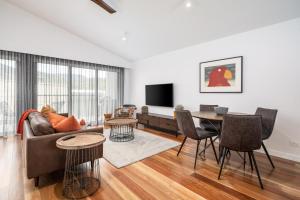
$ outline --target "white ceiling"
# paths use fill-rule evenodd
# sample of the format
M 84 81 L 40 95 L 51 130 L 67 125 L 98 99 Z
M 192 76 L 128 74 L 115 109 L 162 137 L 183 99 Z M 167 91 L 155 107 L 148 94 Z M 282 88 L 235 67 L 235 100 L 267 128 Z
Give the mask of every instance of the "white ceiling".
M 116 7 L 117 13 L 111 15 L 89 0 L 6 0 L 80 37 L 96 45 L 106 49 L 131 61 L 135 61 L 155 55 L 223 37 L 276 23 L 298 17 L 300 17 L 300 0 L 191 0 L 193 5 L 190 9 L 185 7 L 185 0 L 113 0 Z M 128 33 L 128 41 L 122 41 L 121 39 L 125 31 Z

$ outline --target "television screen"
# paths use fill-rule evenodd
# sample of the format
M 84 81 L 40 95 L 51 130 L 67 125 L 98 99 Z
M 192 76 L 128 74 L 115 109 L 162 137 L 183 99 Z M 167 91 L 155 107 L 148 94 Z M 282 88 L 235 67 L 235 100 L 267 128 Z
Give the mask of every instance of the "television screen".
M 146 105 L 158 106 L 169 107 L 173 107 L 173 84 L 158 84 L 156 85 L 146 85 Z

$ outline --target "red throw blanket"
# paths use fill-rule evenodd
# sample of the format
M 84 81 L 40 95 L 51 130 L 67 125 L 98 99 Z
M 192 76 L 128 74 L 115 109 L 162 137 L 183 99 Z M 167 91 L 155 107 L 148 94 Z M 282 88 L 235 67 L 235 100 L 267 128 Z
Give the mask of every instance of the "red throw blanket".
M 37 110 L 35 109 L 30 109 L 22 113 L 21 118 L 19 120 L 17 128 L 17 132 L 19 135 L 20 133 L 22 137 L 23 135 L 23 128 L 24 122 L 27 118 L 29 114 L 33 112 L 37 112 Z

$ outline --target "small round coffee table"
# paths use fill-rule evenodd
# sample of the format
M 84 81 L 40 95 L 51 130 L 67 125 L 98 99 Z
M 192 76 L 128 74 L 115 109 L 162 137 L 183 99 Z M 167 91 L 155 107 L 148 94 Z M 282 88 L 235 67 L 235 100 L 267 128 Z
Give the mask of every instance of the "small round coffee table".
M 74 199 L 78 199 L 86 197 L 91 195 L 97 191 L 100 186 L 101 181 L 100 170 L 100 163 L 99 159 L 102 155 L 102 145 L 106 139 L 104 136 L 98 133 L 90 132 L 68 135 L 61 138 L 56 141 L 56 145 L 58 148 L 66 150 L 66 158 L 65 171 L 63 185 L 63 195 L 67 198 Z
M 112 119 L 105 122 L 106 125 L 110 126 L 111 130 L 110 131 L 110 135 L 109 139 L 114 142 L 125 142 L 130 141 L 134 139 L 134 128 L 136 125 L 138 121 L 137 119 L 129 118 L 114 118 L 116 119 Z

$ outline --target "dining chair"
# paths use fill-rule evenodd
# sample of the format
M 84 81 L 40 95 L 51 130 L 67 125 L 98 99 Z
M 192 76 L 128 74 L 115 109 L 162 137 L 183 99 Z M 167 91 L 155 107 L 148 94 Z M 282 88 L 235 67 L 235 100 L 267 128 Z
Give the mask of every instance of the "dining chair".
M 204 128 L 205 130 L 214 131 L 220 132 L 221 127 L 219 122 L 215 121 L 213 121 L 205 119 L 200 119 L 199 121 L 200 127 Z M 209 112 L 215 112 L 214 108 L 218 107 L 218 105 L 214 105 L 200 104 L 199 109 L 200 111 Z
M 220 132 L 221 127 L 220 122 L 204 119 L 200 119 L 199 122 L 200 127 L 204 129 L 209 131 L 216 132 L 217 132 L 219 136 Z M 200 104 L 199 109 L 200 111 L 209 112 L 215 112 L 214 108 L 218 107 L 218 105 L 202 104 Z M 205 157 L 205 151 L 207 144 L 207 140 L 206 138 L 203 153 L 204 159 Z
M 269 154 L 264 144 L 263 140 L 265 140 L 269 138 L 272 134 L 276 118 L 278 110 L 274 109 L 270 109 L 258 107 L 255 113 L 255 115 L 260 115 L 262 118 L 262 125 L 263 129 L 262 136 L 262 146 L 265 152 L 272 167 L 275 168 L 275 167 Z
M 196 128 L 190 112 L 191 111 L 185 110 L 181 111 L 176 111 L 176 117 L 179 129 L 184 136 L 185 136 L 183 141 L 177 154 L 177 156 L 179 155 L 184 144 L 187 138 L 189 138 L 197 141 L 197 145 L 196 150 L 194 165 L 194 170 L 196 167 L 196 165 L 199 148 L 200 142 L 201 140 L 209 138 L 212 146 L 217 163 L 219 162 L 218 159 L 212 137 L 217 136 L 217 133 L 211 131 L 205 130 L 199 127 Z
M 263 186 L 262 182 L 256 161 L 253 151 L 261 148 L 262 142 L 261 143 L 263 129 L 262 126 L 262 117 L 257 115 L 231 115 L 229 114 L 224 116 L 220 145 L 223 147 L 223 155 L 225 155 L 229 150 L 233 150 L 239 152 L 244 152 L 248 153 L 251 164 L 253 160 L 255 168 L 259 181 L 260 186 L 263 190 Z M 222 156 L 222 159 L 218 179 L 220 179 L 224 163 L 225 157 L 227 156 Z

